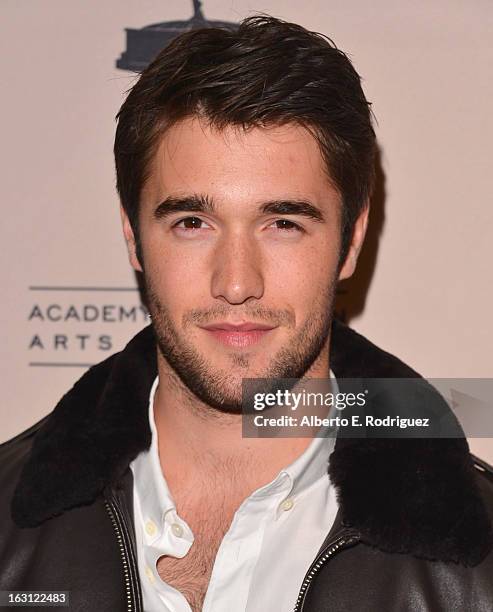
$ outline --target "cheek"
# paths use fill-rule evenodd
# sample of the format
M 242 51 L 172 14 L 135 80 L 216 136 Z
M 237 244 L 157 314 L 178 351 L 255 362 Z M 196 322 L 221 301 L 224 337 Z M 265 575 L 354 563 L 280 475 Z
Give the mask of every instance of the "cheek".
M 197 307 L 204 299 L 207 282 L 207 274 L 202 265 L 203 258 L 198 258 L 189 253 L 169 248 L 155 241 L 154 244 L 150 241 L 144 254 L 146 264 L 145 271 L 147 281 L 162 302 L 168 309 L 170 313 L 179 313 L 184 310 Z
M 321 312 L 327 310 L 327 297 L 335 291 L 335 283 L 338 255 L 337 245 L 330 241 L 322 239 L 298 252 L 286 253 L 284 258 L 273 258 L 269 259 L 268 273 L 265 277 L 266 285 L 266 301 L 279 307 L 288 308 L 294 313 L 297 327 L 302 326 L 306 320 L 312 317 L 319 317 Z
M 280 287 L 287 293 L 296 296 L 301 293 L 308 296 L 312 296 L 327 287 L 335 276 L 338 259 L 338 244 L 322 236 L 319 240 L 314 240 L 309 244 L 305 244 L 302 248 L 291 251 L 287 250 L 283 253 L 269 258 L 269 270 L 272 283 Z

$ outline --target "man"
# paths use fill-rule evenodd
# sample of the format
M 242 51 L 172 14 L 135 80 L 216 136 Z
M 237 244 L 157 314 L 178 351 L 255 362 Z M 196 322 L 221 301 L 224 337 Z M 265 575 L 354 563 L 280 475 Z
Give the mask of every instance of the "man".
M 249 378 L 342 379 L 346 377 L 417 378 L 416 372 L 332 317 L 336 284 L 353 273 L 365 235 L 374 176 L 375 136 L 360 79 L 346 56 L 323 36 L 267 16 L 247 18 L 235 33 L 217 29 L 194 30 L 175 39 L 140 76 L 119 112 L 114 152 L 124 234 L 132 267 L 142 276 L 152 323 L 120 352 L 89 370 L 46 418 L 2 446 L 0 478 L 3 492 L 0 589 L 69 591 L 71 610 L 228 611 L 493 611 L 493 559 L 492 546 L 493 470 L 470 455 L 465 439 L 383 439 L 280 437 L 242 438 L 242 379 Z

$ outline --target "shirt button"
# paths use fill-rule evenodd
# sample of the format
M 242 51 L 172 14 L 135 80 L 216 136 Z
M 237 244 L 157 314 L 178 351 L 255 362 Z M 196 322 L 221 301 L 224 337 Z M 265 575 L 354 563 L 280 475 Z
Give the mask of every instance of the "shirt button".
M 145 529 L 148 535 L 152 536 L 156 533 L 157 529 L 156 525 L 152 520 L 148 520 L 145 525 Z
M 155 580 L 155 578 L 151 569 L 149 566 L 146 566 L 145 568 L 145 572 L 149 582 L 153 583 Z
M 280 504 L 280 508 L 284 511 L 288 511 L 293 507 L 294 503 L 293 499 L 291 498 L 287 498 Z
M 180 538 L 183 534 L 183 528 L 177 523 L 173 523 L 171 526 L 172 531 L 174 535 Z

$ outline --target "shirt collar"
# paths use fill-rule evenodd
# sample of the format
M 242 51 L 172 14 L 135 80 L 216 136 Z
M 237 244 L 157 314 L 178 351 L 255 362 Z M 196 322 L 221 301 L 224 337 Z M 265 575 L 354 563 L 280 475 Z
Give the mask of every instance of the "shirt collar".
M 282 481 L 286 483 L 283 488 L 284 492 L 293 498 L 299 495 L 314 483 L 322 478 L 328 478 L 328 466 L 329 456 L 334 449 L 335 443 L 335 429 L 324 426 L 317 431 L 318 435 L 313 438 L 303 453 L 290 464 L 281 470 L 275 479 L 263 487 L 256 490 L 253 496 L 263 496 L 277 491 Z M 332 393 L 336 394 L 339 390 L 336 377 L 331 369 L 330 371 Z M 328 418 L 335 416 L 335 408 L 331 407 Z
M 148 405 L 148 417 L 152 437 L 151 444 L 148 449 L 139 453 L 132 463 L 132 468 L 134 475 L 134 481 L 141 507 L 146 509 L 146 514 L 155 520 L 160 522 L 164 521 L 166 513 L 176 509 L 160 464 L 158 446 L 158 437 L 154 417 L 154 399 L 160 378 L 156 376 L 151 388 Z

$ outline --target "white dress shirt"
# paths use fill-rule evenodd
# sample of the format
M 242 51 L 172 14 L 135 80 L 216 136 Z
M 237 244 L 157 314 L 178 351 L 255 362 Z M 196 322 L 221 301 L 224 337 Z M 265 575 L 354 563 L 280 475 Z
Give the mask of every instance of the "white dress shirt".
M 335 492 L 327 474 L 328 458 L 334 447 L 335 437 L 314 437 L 305 451 L 270 482 L 254 491 L 238 508 L 217 552 L 202 610 L 206 612 L 288 612 L 293 609 L 306 572 L 319 550 L 334 521 L 337 510 Z M 157 432 L 154 419 L 154 395 L 159 382 L 157 376 L 150 392 L 148 415 L 153 439 L 149 449 L 140 453 L 130 464 L 134 478 L 134 510 L 138 567 L 142 587 L 145 612 L 191 612 L 191 607 L 182 593 L 162 580 L 156 569 L 156 563 L 163 554 L 179 558 L 185 557 L 194 541 L 194 536 L 189 526 L 178 514 L 159 461 Z M 337 392 L 337 383 L 331 370 L 333 393 Z

